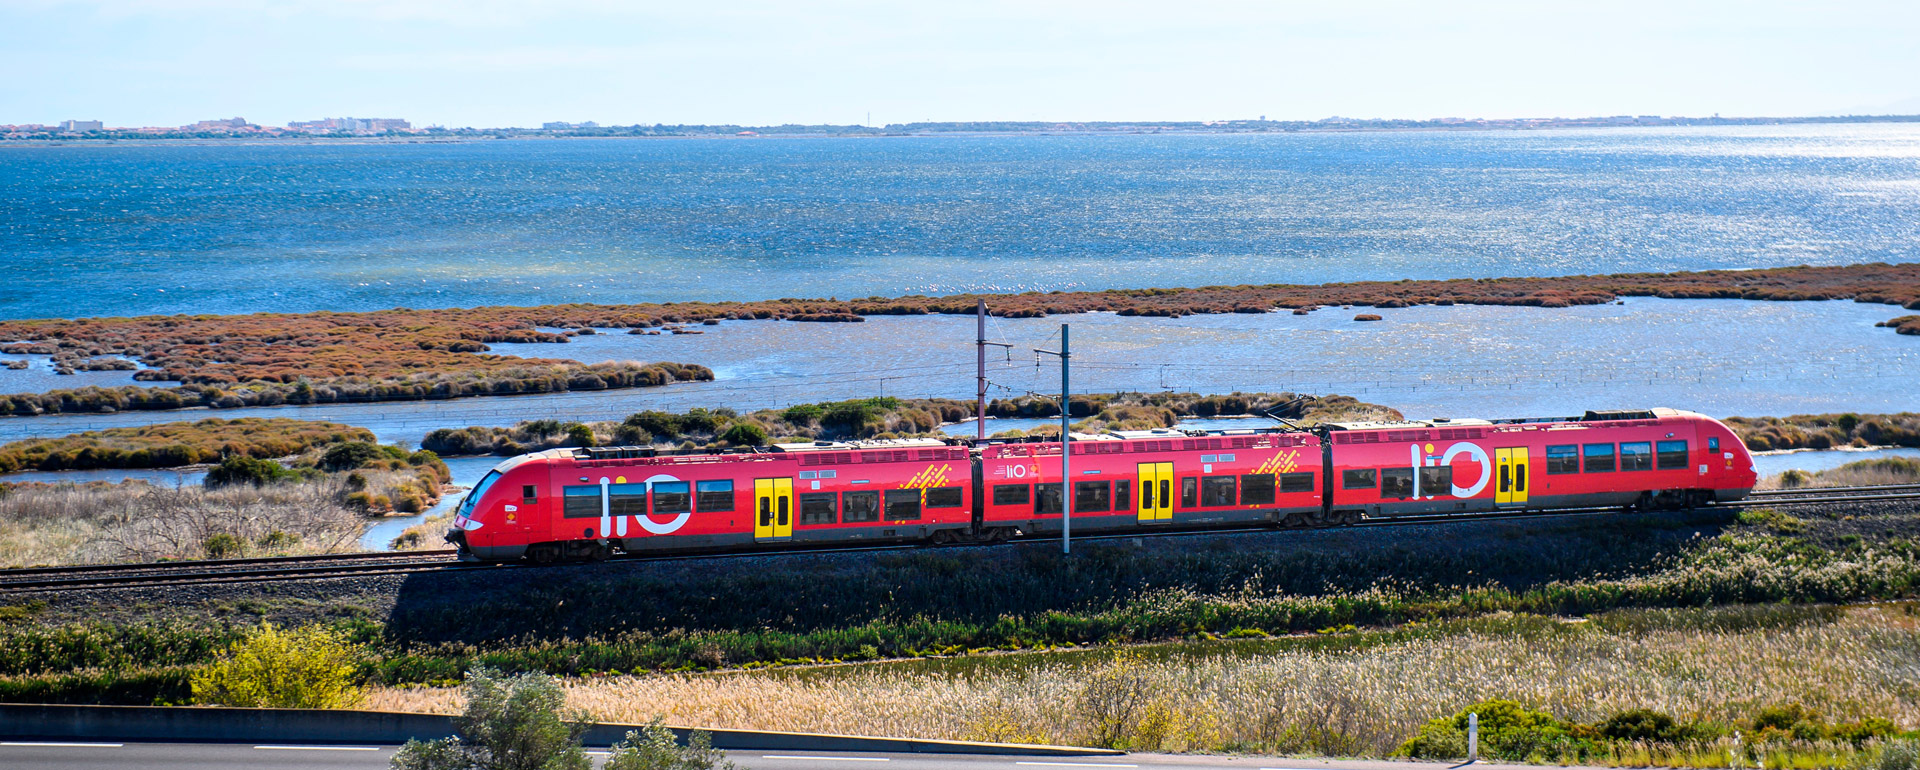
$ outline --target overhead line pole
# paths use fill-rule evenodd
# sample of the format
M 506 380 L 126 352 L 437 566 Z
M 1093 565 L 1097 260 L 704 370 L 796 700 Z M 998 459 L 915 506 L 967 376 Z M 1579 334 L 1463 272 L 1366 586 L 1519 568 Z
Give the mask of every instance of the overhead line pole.
M 1061 420 L 1061 461 L 1062 477 L 1060 490 L 1063 519 L 1062 545 L 1064 554 L 1070 554 L 1070 536 L 1073 501 L 1070 456 L 1070 395 L 1069 364 L 1070 358 L 1069 325 L 1061 324 L 1062 345 L 1059 351 L 1035 349 L 1037 353 L 1058 356 L 1061 362 L 1062 387 L 1060 400 Z
M 989 342 L 986 338 L 986 327 L 987 311 L 984 299 L 977 300 L 977 388 L 976 411 L 976 440 L 984 441 L 987 435 L 984 420 L 986 416 L 987 394 L 988 387 L 986 373 L 986 350 L 989 345 L 1007 348 L 1013 347 L 1005 343 Z

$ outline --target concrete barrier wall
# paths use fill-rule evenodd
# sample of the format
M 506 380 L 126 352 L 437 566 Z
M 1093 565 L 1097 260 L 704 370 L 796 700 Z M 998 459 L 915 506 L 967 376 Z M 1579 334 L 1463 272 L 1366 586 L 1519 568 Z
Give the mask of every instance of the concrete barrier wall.
M 358 710 L 285 709 L 0 704 L 0 739 L 139 742 L 353 744 L 397 745 L 411 739 L 432 740 L 455 735 L 451 716 Z M 1114 755 L 1122 752 L 1101 749 L 739 730 L 709 730 L 716 749 L 743 750 L 982 754 L 1056 756 Z M 597 724 L 586 733 L 585 744 L 605 747 L 621 740 L 630 731 L 642 729 L 639 725 Z M 683 741 L 690 729 L 672 728 Z

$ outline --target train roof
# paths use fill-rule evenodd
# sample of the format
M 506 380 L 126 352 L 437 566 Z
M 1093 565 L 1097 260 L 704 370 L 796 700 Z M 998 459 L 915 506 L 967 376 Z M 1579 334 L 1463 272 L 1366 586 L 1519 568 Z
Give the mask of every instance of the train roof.
M 930 448 L 953 446 L 953 442 L 936 438 L 907 438 L 903 439 L 880 439 L 864 441 L 820 441 L 772 444 L 771 448 L 778 452 L 847 451 L 874 449 L 897 449 Z
M 1590 410 L 1579 416 L 1569 417 L 1513 418 L 1495 420 L 1436 418 L 1425 420 L 1336 422 L 1325 424 L 1330 430 L 1399 430 L 1429 428 L 1486 427 L 1497 425 L 1555 423 L 1589 423 L 1656 419 L 1668 417 L 1699 416 L 1695 413 L 1661 407 L 1647 409 L 1629 410 Z

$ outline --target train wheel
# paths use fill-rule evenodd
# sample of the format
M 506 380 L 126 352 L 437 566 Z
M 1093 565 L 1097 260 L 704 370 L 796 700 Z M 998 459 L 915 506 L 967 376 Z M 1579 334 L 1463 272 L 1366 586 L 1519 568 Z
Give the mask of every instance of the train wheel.
M 590 562 L 603 562 L 609 559 L 612 555 L 612 549 L 610 545 L 603 543 L 596 543 L 589 548 L 586 554 L 586 560 Z
M 548 545 L 531 547 L 527 553 L 528 560 L 537 565 L 545 566 L 553 564 L 557 559 L 557 553 L 555 547 Z
M 933 545 L 940 546 L 951 545 L 954 541 L 954 533 L 950 530 L 941 529 L 932 533 L 930 540 Z

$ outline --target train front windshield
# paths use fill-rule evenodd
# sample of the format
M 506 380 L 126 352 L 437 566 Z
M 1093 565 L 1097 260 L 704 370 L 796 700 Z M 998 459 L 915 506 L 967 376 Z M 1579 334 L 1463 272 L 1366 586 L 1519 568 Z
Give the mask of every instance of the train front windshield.
M 474 509 L 478 502 L 491 486 L 501 478 L 501 473 L 496 470 L 488 473 L 473 489 L 461 504 L 457 512 L 459 516 L 471 517 Z

